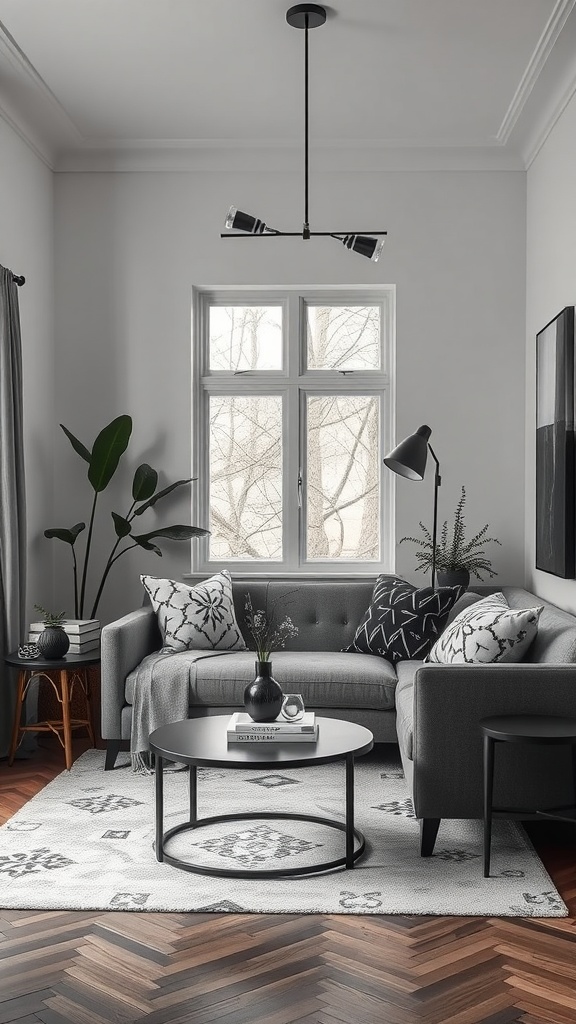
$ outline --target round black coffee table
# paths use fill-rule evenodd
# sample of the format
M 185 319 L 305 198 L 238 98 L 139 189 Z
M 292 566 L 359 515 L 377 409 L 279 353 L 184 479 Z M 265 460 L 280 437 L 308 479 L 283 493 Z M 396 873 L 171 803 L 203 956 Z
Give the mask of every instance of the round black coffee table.
M 339 867 L 352 868 L 365 850 L 365 837 L 354 826 L 354 758 L 369 752 L 373 746 L 373 736 L 369 730 L 353 723 L 318 717 L 319 732 L 317 742 L 246 744 L 228 744 L 226 733 L 230 715 L 177 722 L 155 730 L 150 737 L 150 748 L 155 756 L 155 782 L 156 860 L 193 872 L 209 875 L 244 878 L 261 878 L 310 874 Z M 345 833 L 345 855 L 325 863 L 290 868 L 246 870 L 226 869 L 197 865 L 170 855 L 165 850 L 165 844 L 175 835 L 221 822 L 263 819 L 288 819 L 318 823 Z M 197 820 L 197 767 L 240 769 L 276 769 L 280 767 L 301 768 L 340 761 L 346 761 L 345 824 L 313 815 L 271 811 L 224 814 Z M 163 770 L 165 761 L 183 763 L 189 766 L 190 804 L 189 820 L 164 832 Z
M 519 715 L 492 716 L 481 720 L 479 724 L 483 737 L 484 801 L 484 846 L 483 869 L 484 877 L 489 877 L 490 865 L 492 818 L 494 814 L 539 814 L 546 817 L 570 821 L 575 821 L 574 811 L 570 814 L 562 813 L 574 808 L 575 804 L 551 808 L 547 810 L 537 810 L 522 808 L 494 808 L 493 802 L 494 751 L 496 742 L 501 742 L 528 745 L 538 744 L 551 745 L 569 745 L 572 749 L 572 769 L 575 791 L 576 789 L 576 718 L 541 715 Z

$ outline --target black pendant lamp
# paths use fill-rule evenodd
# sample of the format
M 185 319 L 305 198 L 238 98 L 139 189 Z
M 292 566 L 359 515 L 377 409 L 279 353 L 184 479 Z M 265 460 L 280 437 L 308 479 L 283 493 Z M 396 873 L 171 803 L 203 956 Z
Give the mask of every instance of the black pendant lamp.
M 230 207 L 225 224 L 227 231 L 236 233 L 222 233 L 221 238 L 269 237 L 273 236 L 300 237 L 307 240 L 314 236 L 332 237 L 339 241 L 348 249 L 376 262 L 380 257 L 388 231 L 373 229 L 369 231 L 311 231 L 309 224 L 309 142 L 308 63 L 308 36 L 309 30 L 323 25 L 326 20 L 326 8 L 316 4 L 303 3 L 295 5 L 287 11 L 286 20 L 290 26 L 304 30 L 305 79 L 304 84 L 305 106 L 304 169 L 304 219 L 302 231 L 281 231 L 267 226 L 263 221 L 232 206 Z

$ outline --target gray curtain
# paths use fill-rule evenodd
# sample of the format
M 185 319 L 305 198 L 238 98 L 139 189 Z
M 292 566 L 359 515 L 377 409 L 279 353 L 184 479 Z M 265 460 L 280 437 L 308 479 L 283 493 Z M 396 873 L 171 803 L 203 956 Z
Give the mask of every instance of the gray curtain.
M 22 359 L 18 297 L 18 289 L 9 270 L 0 266 L 0 757 L 7 756 L 14 706 L 14 674 L 4 666 L 4 655 L 15 650 L 26 635 L 25 604 L 26 554 L 26 528 L 23 439 Z

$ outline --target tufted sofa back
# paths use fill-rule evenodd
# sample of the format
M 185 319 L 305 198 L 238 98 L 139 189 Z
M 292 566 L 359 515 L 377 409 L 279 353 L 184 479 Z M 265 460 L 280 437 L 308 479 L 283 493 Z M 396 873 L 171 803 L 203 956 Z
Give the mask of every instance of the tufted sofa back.
M 370 603 L 374 584 L 374 579 L 345 581 L 339 580 L 300 580 L 293 581 L 263 581 L 251 582 L 233 581 L 233 593 L 236 613 L 239 626 L 248 643 L 249 639 L 245 619 L 245 605 L 246 593 L 250 594 L 254 610 L 262 609 L 275 614 L 276 621 L 281 622 L 287 614 L 299 629 L 297 636 L 287 642 L 285 649 L 303 651 L 339 651 L 351 643 L 358 625 Z

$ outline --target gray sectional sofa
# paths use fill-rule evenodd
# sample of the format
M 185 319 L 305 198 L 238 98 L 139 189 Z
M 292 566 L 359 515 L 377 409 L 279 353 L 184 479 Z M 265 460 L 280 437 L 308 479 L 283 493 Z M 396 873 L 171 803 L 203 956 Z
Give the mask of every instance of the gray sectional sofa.
M 374 580 L 240 581 L 233 584 L 237 621 L 243 629 L 245 593 L 250 592 L 254 608 L 277 602 L 280 615 L 289 614 L 300 631 L 285 649 L 272 654 L 273 673 L 285 691 L 302 692 L 306 706 L 325 716 L 345 719 L 368 726 L 377 742 L 398 743 L 415 814 L 421 823 L 421 853 L 431 855 L 441 818 L 478 818 L 482 816 L 482 752 L 478 721 L 490 714 L 525 713 L 576 716 L 576 618 L 519 588 L 501 588 L 511 607 L 543 605 L 538 634 L 523 663 L 494 665 L 443 665 L 406 661 L 393 666 L 378 656 L 341 652 L 351 641 L 371 598 Z M 102 629 L 102 736 L 107 742 L 106 769 L 113 768 L 120 747 L 129 745 L 135 670 L 144 657 L 160 648 L 161 640 L 154 611 L 148 603 Z M 524 810 L 569 803 L 575 799 L 569 749 L 531 748 L 499 750 L 494 792 L 495 804 Z M 222 653 L 197 661 L 191 651 L 172 656 L 190 662 L 189 717 L 230 713 L 242 706 L 244 686 L 254 677 L 254 652 Z

